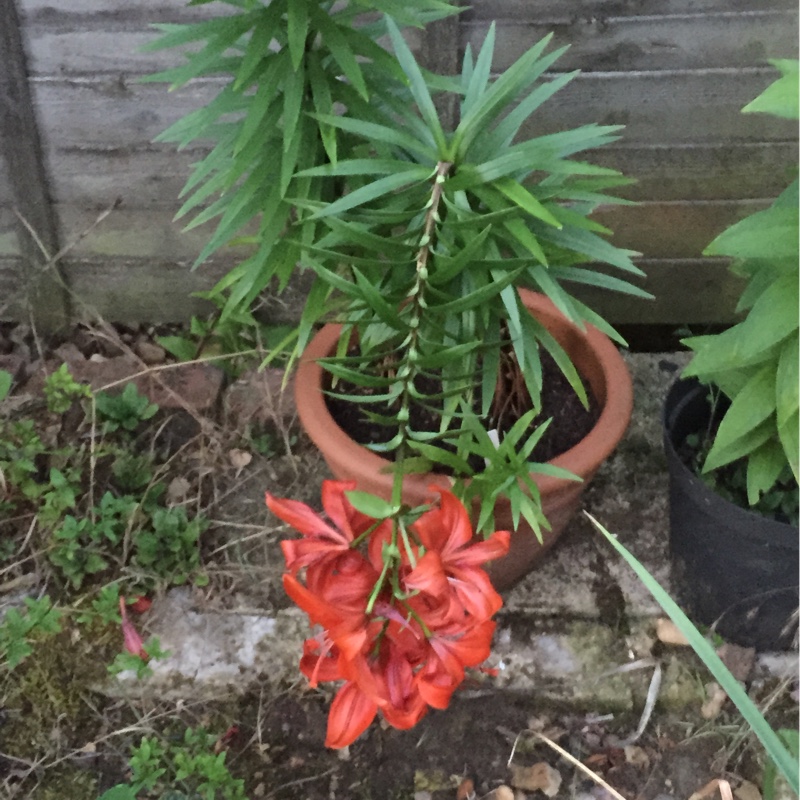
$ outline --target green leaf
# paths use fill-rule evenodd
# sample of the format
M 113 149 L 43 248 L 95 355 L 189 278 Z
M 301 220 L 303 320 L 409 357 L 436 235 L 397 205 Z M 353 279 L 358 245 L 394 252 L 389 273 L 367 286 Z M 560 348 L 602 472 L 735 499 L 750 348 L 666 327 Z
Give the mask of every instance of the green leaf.
M 798 455 L 800 452 L 800 420 L 796 413 L 787 418 L 785 422 L 778 426 L 778 434 L 788 462 L 789 463 L 796 481 L 800 481 L 800 466 Z
M 795 794 L 800 790 L 800 777 L 797 759 L 789 752 L 748 695 L 744 688 L 723 663 L 712 647 L 668 594 L 626 548 L 593 517 L 587 514 L 593 524 L 628 564 L 683 634 L 692 648 L 709 670 L 742 715 L 777 767 L 784 776 Z
M 566 227 L 559 230 L 553 227 L 543 227 L 536 231 L 540 238 L 584 256 L 591 260 L 608 263 L 625 271 L 638 275 L 645 274 L 633 264 L 630 257 L 642 255 L 637 252 L 619 248 L 589 231 Z
M 599 272 L 595 270 L 582 267 L 551 266 L 550 270 L 554 277 L 561 281 L 580 283 L 597 287 L 646 299 L 655 299 L 652 294 L 641 288 L 622 279 Z
M 704 251 L 704 255 L 722 255 L 737 258 L 792 258 L 796 261 L 798 254 L 798 208 L 774 207 L 755 213 L 728 228 L 708 245 Z
M 742 109 L 742 113 L 766 113 L 789 119 L 797 119 L 800 114 L 798 106 L 798 95 L 800 94 L 798 76 L 798 61 L 794 59 L 776 59 L 769 62 L 781 72 L 782 76 L 768 87 L 765 91 Z
M 314 108 L 319 116 L 332 115 L 334 111 L 332 94 L 328 76 L 323 67 L 320 59 L 316 52 L 312 50 L 307 56 L 309 85 L 311 89 Z M 320 122 L 319 131 L 325 151 L 332 165 L 337 163 L 337 141 L 336 130 L 333 126 Z
M 372 140 L 395 146 L 417 156 L 420 160 L 429 162 L 431 171 L 435 168 L 437 157 L 436 151 L 402 130 L 366 120 L 358 120 L 343 116 L 314 114 L 314 118 L 322 122 L 357 135 L 368 140 Z
M 747 465 L 746 480 L 747 494 L 749 505 L 755 505 L 759 501 L 761 494 L 766 492 L 774 485 L 787 462 L 786 456 L 779 441 L 770 439 L 749 455 Z
M 494 182 L 494 187 L 513 202 L 532 216 L 558 229 L 563 228 L 562 224 L 538 199 L 522 186 L 508 178 L 503 178 Z
M 410 162 L 397 159 L 381 159 L 359 158 L 340 161 L 336 164 L 325 164 L 310 168 L 298 173 L 298 177 L 339 176 L 364 175 L 392 175 L 415 167 Z M 425 174 L 430 174 L 428 169 Z
M 282 8 L 282 3 L 273 3 L 267 7 L 258 9 L 258 20 L 254 26 L 233 84 L 234 91 L 239 92 L 248 87 L 256 75 L 263 66 L 265 60 L 272 62 L 279 61 L 288 65 L 288 61 L 283 57 L 283 53 L 271 53 L 270 45 L 275 36 L 277 27 L 281 26 Z M 264 78 L 262 73 L 259 88 Z
M 539 242 L 536 236 L 525 224 L 521 219 L 514 219 L 504 223 L 505 229 L 509 231 L 518 242 L 540 263 L 546 267 L 548 263 L 546 255 Z
M 346 491 L 345 495 L 354 508 L 361 513 L 378 520 L 390 517 L 398 511 L 396 507 L 381 498 L 367 492 L 353 490 L 351 491 Z
M 794 275 L 790 274 L 784 275 L 767 288 L 756 301 L 743 322 L 736 326 L 737 334 L 734 359 L 745 361 L 755 358 L 786 338 L 799 329 L 800 321 L 797 311 L 800 300 L 798 290 L 798 278 L 796 270 Z
M 522 272 L 523 268 L 510 271 L 500 280 L 487 284 L 472 292 L 449 302 L 436 305 L 437 313 L 444 315 L 460 313 L 477 307 L 501 292 L 503 288 L 514 282 Z
M 473 473 L 466 460 L 451 452 L 442 448 L 411 439 L 408 443 L 410 448 L 418 452 L 428 460 L 435 465 L 439 464 L 451 468 L 457 475 L 469 475 Z
M 446 142 L 437 111 L 434 104 L 421 71 L 411 51 L 406 44 L 398 28 L 391 18 L 387 16 L 386 23 L 396 56 L 408 79 L 411 93 L 423 118 L 432 132 L 440 154 L 443 155 L 446 147 Z
M 755 430 L 774 413 L 776 406 L 774 374 L 774 368 L 768 364 L 753 375 L 733 400 L 718 429 L 714 443 L 703 468 L 704 472 L 717 468 L 733 459 L 725 457 L 724 453 L 733 451 L 743 455 L 738 444 Z
M 800 405 L 800 341 L 796 335 L 788 339 L 782 346 L 776 372 L 776 394 L 777 422 L 778 426 L 784 425 L 792 416 L 797 416 Z
M 293 69 L 298 72 L 303 61 L 309 26 L 308 0 L 290 0 L 287 4 L 287 28 L 288 46 L 291 58 Z
M 704 473 L 725 465 L 750 454 L 774 436 L 775 428 L 774 419 L 768 418 L 756 427 L 747 431 L 736 439 L 723 449 L 717 445 L 718 440 L 714 443 L 703 466 Z
M 289 74 L 284 88 L 283 121 L 283 152 L 286 153 L 291 147 L 295 139 L 305 92 L 305 72 L 302 65 Z
M 372 182 L 349 193 L 330 204 L 321 208 L 309 218 L 313 220 L 335 215 L 372 201 L 393 191 L 425 180 L 430 177 L 430 170 L 426 167 L 413 167 L 402 172 L 398 172 Z
M 315 27 L 323 38 L 325 44 L 344 75 L 364 100 L 369 100 L 367 87 L 360 67 L 353 51 L 338 26 L 317 4 L 313 3 L 310 11 Z
M 468 114 L 475 103 L 484 93 L 488 84 L 491 72 L 495 41 L 495 23 L 492 22 L 480 50 L 478 58 L 473 67 L 470 53 L 468 65 L 466 52 L 464 62 L 470 74 L 461 108 L 461 116 Z
M 462 157 L 468 152 L 473 141 L 485 128 L 498 109 L 537 79 L 539 74 L 535 69 L 536 62 L 552 38 L 551 33 L 525 53 L 494 82 L 473 104 L 467 113 L 463 115 L 454 135 L 452 145 L 458 156 Z

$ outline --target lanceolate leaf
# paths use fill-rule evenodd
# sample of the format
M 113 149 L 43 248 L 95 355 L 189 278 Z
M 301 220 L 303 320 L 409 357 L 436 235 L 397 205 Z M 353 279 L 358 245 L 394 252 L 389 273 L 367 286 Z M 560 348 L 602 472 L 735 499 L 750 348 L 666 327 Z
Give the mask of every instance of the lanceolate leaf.
M 725 454 L 737 452 L 740 457 L 744 440 L 766 420 L 774 414 L 776 406 L 774 375 L 774 369 L 767 365 L 755 373 L 733 400 L 720 425 L 712 448 L 704 465 L 704 473 L 733 460 Z
M 312 215 L 311 219 L 319 219 L 344 212 L 360 205 L 370 202 L 383 195 L 393 191 L 424 180 L 430 177 L 430 169 L 423 167 L 412 167 L 402 172 L 392 174 L 359 188 L 319 210 Z
M 787 463 L 786 456 L 779 441 L 775 439 L 770 439 L 750 454 L 747 462 L 746 481 L 747 494 L 749 505 L 755 505 L 759 500 L 762 493 L 766 492 L 772 487 Z
M 305 54 L 306 39 L 309 28 L 309 14 L 308 5 L 311 0 L 287 0 L 287 26 L 288 46 L 291 58 L 292 66 L 295 71 L 299 70 Z
M 400 129 L 390 127 L 366 120 L 357 120 L 333 115 L 329 116 L 314 115 L 319 121 L 340 129 L 353 133 L 367 140 L 375 140 L 400 147 L 406 151 L 430 162 L 432 170 L 437 160 L 436 151 L 432 149 Z
M 494 187 L 513 202 L 532 216 L 558 229 L 563 227 L 560 221 L 532 194 L 523 187 L 508 178 L 502 178 L 494 182 Z
M 480 96 L 484 93 L 489 81 L 494 50 L 495 36 L 495 23 L 492 22 L 470 75 L 461 108 L 462 117 L 470 112 L 473 106 Z
M 800 779 L 797 758 L 789 752 L 748 695 L 744 687 L 723 663 L 712 646 L 697 629 L 669 595 L 625 547 L 593 518 L 587 514 L 594 525 L 617 552 L 621 555 L 672 620 L 682 632 L 691 646 L 730 698 L 765 748 L 768 754 L 786 778 L 791 790 L 796 793 L 800 790 Z
M 330 19 L 327 13 L 318 7 L 316 3 L 312 3 L 310 13 L 316 27 L 343 73 L 362 97 L 368 100 L 368 92 L 362 71 L 354 54 L 336 23 Z
M 433 134 L 441 155 L 444 155 L 445 145 L 445 139 L 438 114 L 421 71 L 395 23 L 387 17 L 386 22 L 395 53 L 408 79 L 410 90 L 417 104 L 421 115 Z

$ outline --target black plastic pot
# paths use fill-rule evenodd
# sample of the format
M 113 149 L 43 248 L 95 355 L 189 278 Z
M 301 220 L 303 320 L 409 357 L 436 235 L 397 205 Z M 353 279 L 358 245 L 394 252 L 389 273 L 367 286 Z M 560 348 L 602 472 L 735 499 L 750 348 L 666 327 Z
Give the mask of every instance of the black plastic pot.
M 797 631 L 798 596 L 798 545 L 800 533 L 793 525 L 769 519 L 733 504 L 715 493 L 684 464 L 676 452 L 688 435 L 706 429 L 711 419 L 707 388 L 692 379 L 677 381 L 669 391 L 664 410 L 664 442 L 670 477 L 670 542 L 673 582 L 680 602 L 695 621 L 711 626 L 728 641 L 760 650 L 789 649 Z

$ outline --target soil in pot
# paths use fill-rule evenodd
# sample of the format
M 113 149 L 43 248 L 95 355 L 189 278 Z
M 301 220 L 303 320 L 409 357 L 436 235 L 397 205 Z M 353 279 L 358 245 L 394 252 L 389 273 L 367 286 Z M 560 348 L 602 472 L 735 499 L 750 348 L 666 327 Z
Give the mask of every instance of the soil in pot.
M 591 391 L 587 392 L 589 408 L 585 408 L 569 382 L 548 352 L 540 352 L 542 366 L 542 405 L 541 420 L 553 419 L 532 453 L 531 460 L 542 463 L 548 462 L 578 444 L 592 430 L 600 414 L 600 408 Z M 368 418 L 364 406 L 343 399 L 327 396 L 325 400 L 329 412 L 338 425 L 355 441 L 365 446 L 389 441 L 397 432 L 396 428 L 380 424 Z M 491 417 L 482 421 L 487 430 L 498 428 L 502 434 L 507 432 L 530 407 L 529 395 L 525 392 L 518 402 L 510 403 L 500 418 Z M 410 416 L 412 429 L 434 433 L 439 428 L 439 416 L 428 408 L 418 404 L 411 407 Z M 337 393 L 368 394 L 377 390 L 357 386 L 341 381 L 336 386 Z M 440 390 L 438 380 L 427 378 L 417 385 L 421 392 L 434 394 Z M 385 416 L 393 416 L 397 409 L 385 404 L 369 404 L 369 410 Z M 436 471 L 448 474 L 448 469 L 442 466 Z

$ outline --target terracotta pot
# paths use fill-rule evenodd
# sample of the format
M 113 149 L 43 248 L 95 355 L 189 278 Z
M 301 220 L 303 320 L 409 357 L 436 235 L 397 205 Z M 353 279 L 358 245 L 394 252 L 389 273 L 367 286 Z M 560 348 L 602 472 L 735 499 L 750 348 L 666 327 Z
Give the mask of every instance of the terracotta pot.
M 546 551 L 553 545 L 579 507 L 581 496 L 600 464 L 612 453 L 625 431 L 632 411 L 632 382 L 624 361 L 610 340 L 591 325 L 583 331 L 565 319 L 550 300 L 541 295 L 522 289 L 520 295 L 526 308 L 548 329 L 566 351 L 602 409 L 596 425 L 582 441 L 550 462 L 581 477 L 582 483 L 538 475 L 535 479 L 541 493 L 544 513 L 552 528 L 544 532 L 541 543 L 523 520 L 512 537 L 510 551 L 506 557 L 487 565 L 494 585 L 500 590 L 508 588 L 529 572 Z M 295 397 L 299 418 L 306 432 L 320 450 L 336 479 L 356 480 L 359 490 L 371 492 L 388 500 L 391 496 L 392 478 L 389 461 L 355 442 L 336 424 L 328 411 L 322 390 L 324 370 L 316 361 L 334 352 L 341 330 L 341 325 L 326 325 L 310 342 L 298 367 L 295 383 Z M 428 488 L 433 484 L 450 487 L 450 477 L 435 474 L 411 475 L 404 479 L 403 500 L 413 506 L 428 502 L 435 496 Z M 502 498 L 496 505 L 495 520 L 497 529 L 512 530 L 510 504 Z

